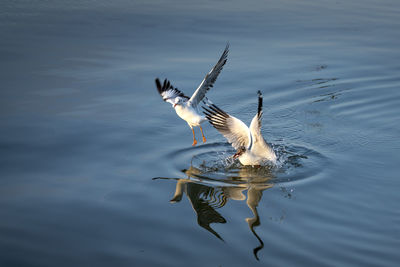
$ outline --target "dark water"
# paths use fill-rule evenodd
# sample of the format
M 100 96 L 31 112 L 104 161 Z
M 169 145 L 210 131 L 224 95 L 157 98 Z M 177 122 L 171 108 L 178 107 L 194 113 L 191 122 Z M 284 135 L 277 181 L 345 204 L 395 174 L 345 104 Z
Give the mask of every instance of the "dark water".
M 243 2 L 209 1 L 188 4 L 184 1 L 6 1 L 0 2 L 0 266 L 367 266 L 398 266 L 400 242 L 399 176 L 400 150 L 400 1 L 268 1 Z M 263 135 L 276 149 L 280 160 L 279 168 L 245 168 L 227 159 L 234 151 L 208 123 L 203 126 L 208 142 L 193 148 L 191 130 L 158 95 L 154 83 L 154 77 L 168 78 L 185 93 L 191 94 L 220 55 L 227 41 L 232 45 L 228 62 L 208 96 L 223 109 L 248 123 L 256 112 L 257 89 L 264 93 Z

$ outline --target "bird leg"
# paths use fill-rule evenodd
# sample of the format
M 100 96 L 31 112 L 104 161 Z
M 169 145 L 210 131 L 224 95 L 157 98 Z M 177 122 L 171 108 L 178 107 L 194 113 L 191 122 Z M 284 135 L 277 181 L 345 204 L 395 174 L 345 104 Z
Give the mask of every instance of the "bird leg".
M 203 133 L 203 130 L 201 126 L 199 126 L 200 128 L 203 140 L 203 143 L 207 142 L 206 141 L 206 139 Z
M 197 139 L 196 141 L 195 136 L 194 129 L 191 127 L 193 135 L 193 142 L 192 146 L 195 146 L 197 143 Z

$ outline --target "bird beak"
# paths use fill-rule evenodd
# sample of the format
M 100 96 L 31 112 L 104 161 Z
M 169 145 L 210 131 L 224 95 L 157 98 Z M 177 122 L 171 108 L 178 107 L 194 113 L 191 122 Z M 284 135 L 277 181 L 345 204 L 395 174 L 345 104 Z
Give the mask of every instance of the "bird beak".
M 177 104 L 173 104 L 173 108 L 175 108 Z
M 234 159 L 235 159 L 239 157 L 240 155 L 240 153 L 238 152 L 236 153 L 232 156 Z

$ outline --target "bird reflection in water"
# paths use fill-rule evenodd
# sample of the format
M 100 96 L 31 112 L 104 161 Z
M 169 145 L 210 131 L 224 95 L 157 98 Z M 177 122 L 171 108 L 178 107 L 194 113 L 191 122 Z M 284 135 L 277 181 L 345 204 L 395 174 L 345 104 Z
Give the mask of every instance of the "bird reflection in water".
M 243 167 L 237 171 L 234 176 L 224 180 L 210 178 L 206 177 L 206 174 L 199 169 L 191 166 L 189 169 L 182 171 L 187 175 L 187 179 L 167 178 L 158 177 L 154 179 L 161 179 L 176 180 L 176 186 L 174 195 L 170 201 L 173 203 L 180 202 L 185 193 L 197 215 L 197 221 L 200 226 L 208 231 L 218 238 L 223 241 L 223 238 L 209 225 L 212 223 L 226 223 L 225 219 L 217 210 L 225 206 L 229 199 L 242 201 L 246 200 L 247 205 L 253 214 L 253 218 L 245 218 L 251 231 L 260 243 L 253 251 L 255 258 L 259 260 L 257 253 L 264 247 L 264 243 L 254 229 L 260 225 L 260 218 L 258 212 L 257 207 L 263 195 L 263 191 L 273 186 L 271 180 L 273 176 L 270 169 L 263 167 L 259 168 L 247 167 Z M 247 190 L 247 201 L 244 191 Z

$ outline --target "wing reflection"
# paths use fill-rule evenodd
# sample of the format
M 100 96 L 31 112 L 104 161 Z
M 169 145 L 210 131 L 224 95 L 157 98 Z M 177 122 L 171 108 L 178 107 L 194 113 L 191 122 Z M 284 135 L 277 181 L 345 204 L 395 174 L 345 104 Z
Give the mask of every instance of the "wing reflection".
M 264 190 L 273 187 L 271 180 L 273 176 L 270 169 L 266 168 L 259 168 L 247 167 L 239 169 L 234 176 L 222 181 L 217 179 L 207 178 L 206 173 L 192 166 L 188 169 L 183 171 L 187 176 L 187 179 L 180 179 L 164 178 L 162 179 L 176 180 L 176 186 L 174 195 L 170 201 L 174 203 L 181 201 L 185 193 L 192 206 L 197 216 L 198 225 L 205 229 L 221 240 L 224 239 L 209 225 L 212 223 L 226 223 L 226 219 L 216 210 L 225 206 L 229 199 L 242 201 L 246 200 L 246 203 L 254 217 L 245 219 L 248 224 L 251 231 L 260 243 L 253 251 L 255 258 L 258 260 L 257 252 L 264 247 L 264 243 L 255 231 L 255 227 L 260 226 L 260 219 L 257 208 L 263 194 Z M 247 201 L 245 193 L 247 189 Z
M 226 202 L 226 198 L 223 193 L 219 189 L 192 182 L 191 180 L 187 179 L 179 179 L 177 181 L 175 193 L 173 197 L 170 201 L 173 202 L 179 202 L 182 198 L 183 192 L 185 192 L 192 206 L 196 213 L 197 217 L 197 221 L 199 225 L 213 234 L 219 239 L 223 240 L 219 234 L 214 230 L 210 226 L 211 223 L 226 223 L 226 221 L 221 214 L 215 210 L 224 206 Z

